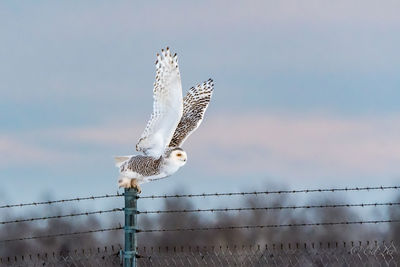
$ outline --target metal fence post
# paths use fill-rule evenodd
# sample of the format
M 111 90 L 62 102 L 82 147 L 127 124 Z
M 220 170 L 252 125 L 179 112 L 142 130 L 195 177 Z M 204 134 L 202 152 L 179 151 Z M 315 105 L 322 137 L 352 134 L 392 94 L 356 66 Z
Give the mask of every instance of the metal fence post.
M 137 197 L 138 193 L 136 189 L 125 189 L 124 193 L 125 205 L 124 214 L 125 212 L 125 224 L 124 228 L 125 234 L 125 247 L 123 255 L 123 267 L 137 267 L 136 255 L 137 239 L 136 235 L 137 225 Z

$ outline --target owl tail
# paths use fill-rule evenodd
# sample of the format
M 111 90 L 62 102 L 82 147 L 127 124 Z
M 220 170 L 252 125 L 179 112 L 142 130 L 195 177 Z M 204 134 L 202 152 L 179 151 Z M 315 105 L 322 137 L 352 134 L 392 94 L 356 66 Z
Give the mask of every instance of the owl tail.
M 125 162 L 131 158 L 131 156 L 117 156 L 113 159 L 115 159 L 115 163 L 116 167 L 120 168 Z

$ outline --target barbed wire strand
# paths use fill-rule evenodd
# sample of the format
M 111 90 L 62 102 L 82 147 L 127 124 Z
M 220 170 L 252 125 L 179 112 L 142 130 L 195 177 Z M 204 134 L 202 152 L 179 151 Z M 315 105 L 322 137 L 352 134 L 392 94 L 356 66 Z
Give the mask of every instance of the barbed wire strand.
M 364 191 L 381 190 L 396 190 L 400 189 L 400 186 L 378 186 L 376 187 L 357 187 L 347 188 L 349 187 L 341 188 L 336 188 L 314 189 L 290 190 L 263 191 L 245 192 L 238 192 L 216 193 L 190 194 L 163 195 L 157 195 L 139 196 L 138 199 L 149 199 L 172 198 L 181 198 L 204 197 L 208 197 L 233 196 L 255 195 L 270 194 L 288 194 L 301 193 L 336 192 Z
M 145 199 L 174 198 L 200 197 L 225 196 L 241 196 L 250 195 L 273 194 L 284 194 L 305 193 L 328 192 L 339 192 L 360 191 L 383 190 L 396 190 L 400 189 L 400 186 L 379 186 L 375 187 L 371 187 L 333 188 L 313 189 L 291 190 L 262 191 L 246 192 L 237 192 L 215 193 L 189 194 L 163 195 L 158 195 L 138 196 L 138 198 Z M 125 194 L 117 192 L 117 194 L 109 194 L 96 196 L 80 197 L 65 199 L 46 201 L 26 203 L 12 204 L 4 205 L 0 206 L 0 209 L 9 208 L 30 206 L 47 205 L 70 202 L 79 201 L 121 197 Z
M 19 238 L 11 239 L 0 240 L 0 243 L 4 243 L 17 241 L 21 241 L 37 239 L 50 238 L 62 237 L 78 235 L 84 234 L 88 234 L 95 233 L 113 231 L 121 230 L 124 228 L 121 226 L 117 226 L 119 227 L 107 228 L 100 229 L 85 231 L 74 232 L 68 233 L 64 233 L 47 235 L 39 236 L 23 237 Z
M 400 219 L 394 219 L 392 220 L 382 220 L 360 221 L 353 221 L 331 222 L 305 223 L 282 224 L 260 225 L 256 225 L 234 226 L 227 226 L 209 227 L 187 228 L 160 229 L 155 229 L 137 230 L 138 233 L 167 232 L 182 231 L 195 231 L 218 230 L 228 230 L 243 229 L 268 228 L 291 227 L 315 226 L 326 226 L 343 225 L 368 224 L 391 223 L 396 223 L 400 222 Z
M 368 224 L 391 223 L 396 223 L 400 222 L 400 219 L 394 219 L 392 220 L 382 220 L 360 221 L 353 221 L 331 222 L 305 223 L 282 224 L 260 225 L 229 226 L 208 227 L 186 228 L 160 229 L 154 229 L 136 230 L 137 233 L 167 232 L 180 231 L 194 231 L 217 230 L 228 230 L 243 229 L 268 228 L 291 227 L 316 226 L 328 226 L 341 225 Z M 72 236 L 77 235 L 111 231 L 115 231 L 125 229 L 121 226 L 116 227 L 99 229 L 94 230 L 73 232 L 71 233 L 63 233 L 48 235 L 39 236 L 23 237 L 19 238 L 11 239 L 0 240 L 0 243 L 5 243 L 9 242 L 30 240 L 37 239 L 50 238 Z
M 0 222 L 0 226 L 1 225 L 16 223 L 29 222 L 43 220 L 55 219 L 59 219 L 68 217 L 87 216 L 91 215 L 108 213 L 119 212 L 125 210 L 122 208 L 114 208 L 114 209 L 86 212 L 76 213 L 61 215 L 49 216 L 43 217 L 39 217 L 23 219 L 8 221 L 4 221 Z
M 371 203 L 349 204 L 338 204 L 316 205 L 289 206 L 282 206 L 260 207 L 253 207 L 231 208 L 223 208 L 201 209 L 194 209 L 172 210 L 160 210 L 140 211 L 136 214 L 155 214 L 178 213 L 185 213 L 208 212 L 216 212 L 245 211 L 278 210 L 289 210 L 302 209 L 325 208 L 339 208 L 362 207 L 367 207 L 390 206 L 399 206 L 400 202 L 387 202 L 385 203 Z M 42 220 L 58 219 L 70 217 L 86 216 L 98 214 L 112 213 L 117 212 L 121 212 L 125 210 L 122 208 L 114 208 L 114 209 L 85 212 L 60 215 L 39 217 L 22 219 L 7 221 L 0 221 L 0 225 L 26 222 L 30 222 Z
M 185 213 L 208 212 L 215 212 L 246 211 L 279 210 L 311 209 L 316 208 L 339 208 L 362 207 L 367 207 L 390 206 L 399 206 L 400 202 L 388 202 L 384 203 L 371 203 L 349 204 L 338 204 L 316 205 L 289 206 L 282 206 L 260 207 L 253 207 L 231 208 L 223 208 L 201 209 L 194 209 L 172 210 L 160 210 L 140 211 L 136 214 L 155 214 L 178 213 Z M 124 208 L 112 208 L 114 209 L 84 212 L 61 215 L 47 216 L 6 221 L 0 221 L 0 225 L 28 222 L 43 220 L 58 219 L 70 217 L 87 216 L 91 215 L 111 213 L 124 211 Z
M 116 193 L 118 194 L 110 194 L 95 196 L 81 197 L 66 199 L 55 200 L 38 202 L 24 203 L 16 204 L 12 204 L 0 206 L 0 209 L 7 208 L 22 207 L 29 206 L 48 205 L 59 203 L 72 202 L 77 201 L 92 200 L 110 198 L 120 197 L 124 195 L 125 194 Z
M 176 213 L 185 213 L 208 212 L 218 212 L 241 211 L 245 211 L 268 210 L 283 210 L 287 209 L 291 210 L 300 209 L 325 208 L 339 208 L 362 207 L 366 207 L 389 206 L 399 206 L 400 202 L 387 202 L 385 203 L 371 203 L 349 204 L 338 204 L 316 205 L 289 206 L 282 206 L 260 207 L 255 207 L 233 208 L 224 208 L 202 209 L 194 209 L 172 210 L 157 210 L 143 211 L 139 211 L 138 214 L 155 214 Z

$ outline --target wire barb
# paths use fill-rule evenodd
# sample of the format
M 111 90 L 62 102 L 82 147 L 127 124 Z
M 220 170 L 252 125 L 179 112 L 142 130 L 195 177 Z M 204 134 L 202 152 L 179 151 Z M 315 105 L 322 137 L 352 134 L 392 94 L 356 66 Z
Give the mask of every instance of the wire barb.
M 337 188 L 313 189 L 291 190 L 262 191 L 244 192 L 237 192 L 215 193 L 189 194 L 163 195 L 156 195 L 140 196 L 137 198 L 146 199 L 152 199 L 175 198 L 181 198 L 204 197 L 208 197 L 231 196 L 238 196 L 253 195 L 284 194 L 307 193 L 337 192 L 361 191 L 384 190 L 399 190 L 400 186 L 379 186 L 375 187 L 369 187 Z

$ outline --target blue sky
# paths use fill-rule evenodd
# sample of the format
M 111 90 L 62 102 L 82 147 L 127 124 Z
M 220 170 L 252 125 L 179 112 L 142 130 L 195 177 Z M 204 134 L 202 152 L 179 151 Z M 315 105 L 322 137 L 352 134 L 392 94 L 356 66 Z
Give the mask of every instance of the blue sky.
M 203 124 L 184 145 L 189 157 L 189 163 L 173 177 L 144 186 L 144 194 L 161 194 L 183 189 L 189 192 L 205 192 L 261 189 L 268 185 L 296 188 L 310 187 L 395 184 L 399 182 L 400 138 L 400 79 L 398 74 L 400 69 L 400 19 L 398 15 L 400 4 L 396 1 L 368 1 L 204 1 L 200 2 L 162 1 L 143 2 L 75 1 L 4 1 L 0 3 L 0 93 L 0 172 L 2 201 L 15 202 L 37 200 L 49 195 L 55 198 L 116 192 L 117 171 L 113 164 L 113 155 L 131 154 L 151 112 L 155 54 L 167 45 L 178 54 L 183 85 L 186 89 L 211 77 L 215 80 L 215 94 Z

